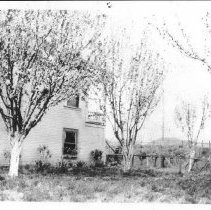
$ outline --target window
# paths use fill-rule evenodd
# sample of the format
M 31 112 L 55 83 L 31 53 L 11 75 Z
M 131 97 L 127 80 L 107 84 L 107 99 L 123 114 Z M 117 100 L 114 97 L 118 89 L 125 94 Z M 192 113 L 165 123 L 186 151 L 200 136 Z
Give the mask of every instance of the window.
M 79 94 L 78 96 L 70 98 L 67 102 L 67 106 L 75 107 L 78 108 L 79 106 Z
M 77 134 L 78 134 L 77 130 L 65 129 L 64 130 L 64 138 L 63 155 L 77 156 Z

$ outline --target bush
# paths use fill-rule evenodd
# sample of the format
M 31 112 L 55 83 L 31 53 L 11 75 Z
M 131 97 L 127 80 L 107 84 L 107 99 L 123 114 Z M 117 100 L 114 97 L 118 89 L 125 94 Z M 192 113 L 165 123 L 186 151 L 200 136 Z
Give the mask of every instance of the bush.
M 73 174 L 88 173 L 90 168 L 88 166 L 84 161 L 78 161 L 74 163 L 72 169 Z
M 104 167 L 105 166 L 102 160 L 101 162 L 99 162 L 95 163 L 95 167 Z
M 34 170 L 37 172 L 43 172 L 49 169 L 51 165 L 49 162 L 49 160 L 52 156 L 49 149 L 48 150 L 48 146 L 44 145 L 40 145 L 42 146 L 39 146 L 37 150 L 38 150 L 40 157 L 40 159 L 36 161 L 35 162 Z
M 10 160 L 11 155 L 10 151 L 6 150 L 3 152 L 4 157 L 6 161 L 9 160 Z
M 20 168 L 19 168 L 22 174 L 23 173 L 25 174 L 32 173 L 35 171 L 35 164 L 27 164 L 25 165 L 20 165 Z
M 100 167 L 104 166 L 102 159 L 102 156 L 103 152 L 99 150 L 96 149 L 96 150 L 91 151 L 90 156 L 91 156 L 91 160 L 93 163 L 95 167 Z
M 40 145 L 37 150 L 38 150 L 39 154 L 40 154 L 40 158 L 44 161 L 48 161 L 52 156 L 48 147 L 49 146 L 44 145 Z
M 91 159 L 96 162 L 99 161 L 103 160 L 102 159 L 102 151 L 96 149 L 96 150 L 91 151 L 90 156 L 91 154 Z
M 77 161 L 75 167 L 78 168 L 86 168 L 87 166 L 87 164 L 83 161 Z
M 62 160 L 58 162 L 57 166 L 56 167 L 56 172 L 59 173 L 65 173 L 69 171 L 69 170 L 73 168 L 73 163 L 69 160 L 63 159 L 62 157 Z
M 34 168 L 35 172 L 43 172 L 49 169 L 51 165 L 50 163 L 46 163 L 41 160 L 37 160 L 39 161 L 35 161 L 35 167 Z

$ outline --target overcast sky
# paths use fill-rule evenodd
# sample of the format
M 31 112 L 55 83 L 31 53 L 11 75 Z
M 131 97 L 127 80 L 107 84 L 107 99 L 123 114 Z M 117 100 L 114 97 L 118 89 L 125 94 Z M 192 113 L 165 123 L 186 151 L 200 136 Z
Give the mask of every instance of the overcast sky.
M 164 86 L 165 93 L 164 98 L 164 104 L 161 102 L 155 111 L 145 124 L 144 129 L 141 135 L 144 141 L 148 141 L 162 137 L 162 130 L 161 130 L 163 115 L 162 106 L 164 106 L 165 137 L 175 137 L 184 139 L 185 138 L 180 131 L 175 125 L 175 117 L 174 113 L 175 107 L 182 100 L 190 102 L 197 106 L 200 106 L 200 100 L 203 96 L 205 94 L 211 93 L 211 74 L 208 73 L 206 68 L 204 67 L 198 62 L 188 58 L 181 54 L 178 50 L 173 48 L 157 34 L 153 34 L 152 37 L 152 42 L 155 50 L 160 51 L 167 63 L 168 67 L 168 74 L 165 81 Z M 180 39 L 180 32 L 178 29 L 178 23 L 181 22 L 182 26 L 190 38 L 191 43 L 198 52 L 203 54 L 203 29 L 203 23 L 201 18 L 204 17 L 207 11 L 211 11 L 211 2 L 112 2 L 112 6 L 109 14 L 112 17 L 114 25 L 121 24 L 130 26 L 132 20 L 133 26 L 131 33 L 136 34 L 140 34 L 140 30 L 142 30 L 148 21 L 158 26 L 165 21 L 169 29 L 176 38 Z M 211 140 L 211 124 L 210 120 L 207 124 L 206 128 L 202 133 L 201 138 L 205 141 Z M 109 128 L 106 136 L 111 139 L 112 136 Z
M 110 18 L 111 27 L 115 32 L 115 27 L 122 25 L 126 26 L 137 39 L 138 39 L 141 32 L 145 27 L 147 22 L 151 22 L 156 25 L 166 22 L 169 29 L 176 37 L 180 35 L 178 31 L 178 23 L 181 22 L 184 29 L 190 37 L 191 42 L 196 50 L 203 53 L 203 26 L 201 18 L 205 15 L 207 11 L 211 11 L 211 2 L 167 2 L 163 1 L 153 2 L 124 1 L 120 2 L 111 2 L 111 8 L 108 8 L 106 2 L 99 1 L 91 2 L 60 2 L 56 2 L 1 2 L 0 6 L 3 9 L 11 8 L 30 9 L 72 9 L 99 10 L 107 14 Z M 179 53 L 177 49 L 174 49 L 154 31 L 152 34 L 152 44 L 155 50 L 159 51 L 164 58 L 168 66 L 168 74 L 164 84 L 165 94 L 164 102 L 165 120 L 165 137 L 173 137 L 184 138 L 180 131 L 176 128 L 174 120 L 174 109 L 176 104 L 181 100 L 190 100 L 197 104 L 203 95 L 203 94 L 209 92 L 211 96 L 211 76 L 203 66 L 198 62 L 185 57 Z M 161 137 L 162 113 L 162 103 L 160 103 L 156 110 L 148 120 L 144 128 L 144 132 L 140 135 L 144 138 L 144 141 L 149 141 Z M 206 141 L 211 140 L 211 122 L 208 122 L 201 138 Z M 109 139 L 113 139 L 111 130 L 108 125 L 106 132 L 106 137 Z

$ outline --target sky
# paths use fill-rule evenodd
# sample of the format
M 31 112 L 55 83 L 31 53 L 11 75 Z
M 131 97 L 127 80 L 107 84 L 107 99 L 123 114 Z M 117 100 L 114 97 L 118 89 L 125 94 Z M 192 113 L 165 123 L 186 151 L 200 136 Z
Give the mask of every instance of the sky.
M 156 35 L 151 36 L 154 49 L 160 51 L 167 63 L 168 69 L 168 73 L 163 86 L 164 90 L 164 99 L 146 122 L 143 130 L 138 140 L 149 141 L 162 137 L 162 120 L 164 118 L 165 132 L 165 137 L 174 137 L 184 139 L 186 138 L 176 126 L 175 121 L 175 106 L 183 100 L 187 101 L 200 108 L 200 101 L 204 94 L 211 94 L 211 74 L 198 62 L 184 56 L 177 50 L 168 45 L 166 40 L 163 40 Z M 203 30 L 202 18 L 211 7 L 211 3 L 187 2 L 123 2 L 119 3 L 115 2 L 117 4 L 113 4 L 113 11 L 109 13 L 113 19 L 113 25 L 122 24 L 130 27 L 131 20 L 133 23 L 133 27 L 131 33 L 138 34 L 143 30 L 147 22 L 149 21 L 159 25 L 165 21 L 169 30 L 179 39 L 180 37 L 180 32 L 178 29 L 178 23 L 181 22 L 183 28 L 190 37 L 191 43 L 197 51 L 201 53 L 203 51 L 202 42 L 204 37 L 202 32 Z M 202 140 L 205 142 L 211 140 L 211 123 L 209 119 L 199 141 Z M 110 126 L 107 127 L 107 138 L 112 139 L 113 137 Z M 163 105 L 164 107 L 164 117 L 163 116 Z
M 51 1 L 53 2 L 46 1 L 44 2 L 1 2 L 0 6 L 3 9 L 11 8 L 30 9 L 75 9 L 97 11 L 105 12 L 109 17 L 111 33 L 115 33 L 115 29 L 122 25 L 129 29 L 135 41 L 139 40 L 141 32 L 146 26 L 148 22 L 152 22 L 156 27 L 165 22 L 170 32 L 179 38 L 181 33 L 178 30 L 178 23 L 181 23 L 186 32 L 190 38 L 191 43 L 198 52 L 203 53 L 203 43 L 204 37 L 202 19 L 205 15 L 207 11 L 211 11 L 211 2 L 207 1 L 178 2 L 156 1 L 143 2 L 139 1 L 119 1 L 111 2 L 111 8 L 108 8 L 107 1 L 82 2 L 72 1 Z M 168 73 L 163 86 L 164 90 L 164 103 L 161 102 L 157 108 L 147 121 L 141 134 L 139 140 L 149 141 L 162 137 L 161 129 L 163 116 L 163 105 L 164 107 L 165 137 L 173 137 L 185 139 L 183 135 L 175 125 L 174 110 L 176 105 L 182 100 L 190 101 L 198 105 L 201 97 L 206 93 L 211 94 L 211 75 L 204 66 L 201 65 L 200 62 L 192 60 L 181 54 L 178 50 L 174 48 L 154 30 L 150 36 L 153 49 L 159 51 L 165 60 L 168 69 Z M 200 137 L 205 141 L 211 140 L 211 119 Z M 110 126 L 106 126 L 106 138 L 112 141 L 113 137 Z

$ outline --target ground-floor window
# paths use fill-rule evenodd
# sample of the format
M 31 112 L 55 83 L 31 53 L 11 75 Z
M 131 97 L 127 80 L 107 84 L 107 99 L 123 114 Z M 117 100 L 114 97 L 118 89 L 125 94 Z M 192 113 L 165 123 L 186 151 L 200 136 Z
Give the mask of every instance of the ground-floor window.
M 77 157 L 77 142 L 78 134 L 78 130 L 73 129 L 69 129 L 65 128 L 64 130 L 64 134 L 63 135 L 64 137 L 63 154 L 64 155 L 66 156 Z

